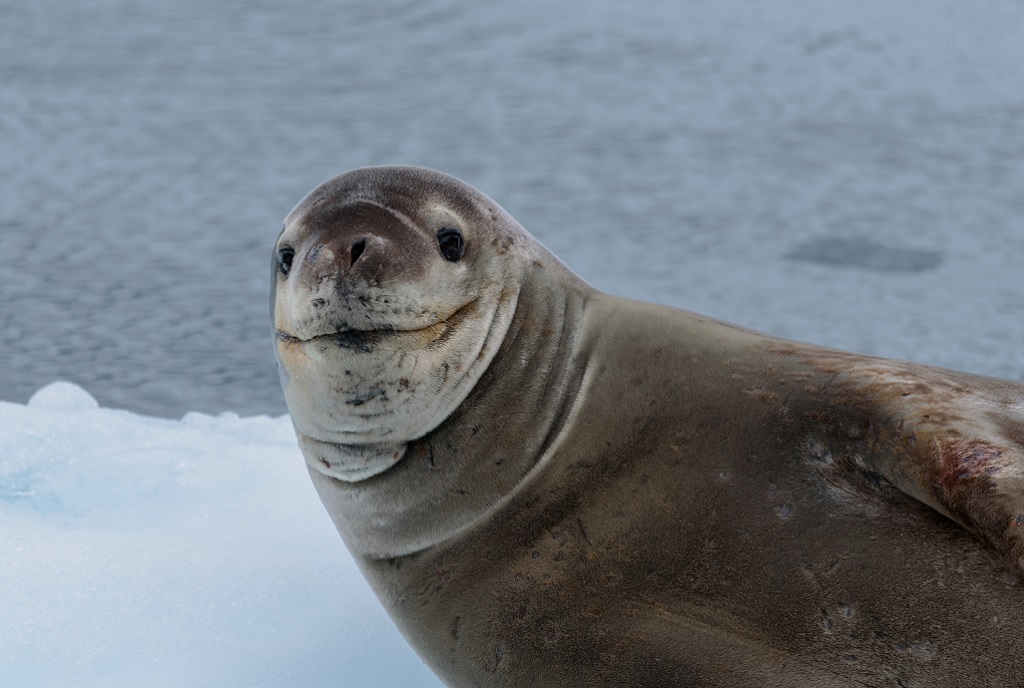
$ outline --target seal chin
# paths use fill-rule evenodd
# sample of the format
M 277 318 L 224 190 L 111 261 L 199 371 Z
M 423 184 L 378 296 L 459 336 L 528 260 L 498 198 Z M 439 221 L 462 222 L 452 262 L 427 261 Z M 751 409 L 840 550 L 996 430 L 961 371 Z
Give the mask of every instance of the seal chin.
M 405 443 L 352 445 L 324 442 L 316 440 L 296 431 L 300 447 L 307 463 L 321 473 L 345 482 L 358 482 L 382 473 L 397 464 L 405 454 L 406 448 Z

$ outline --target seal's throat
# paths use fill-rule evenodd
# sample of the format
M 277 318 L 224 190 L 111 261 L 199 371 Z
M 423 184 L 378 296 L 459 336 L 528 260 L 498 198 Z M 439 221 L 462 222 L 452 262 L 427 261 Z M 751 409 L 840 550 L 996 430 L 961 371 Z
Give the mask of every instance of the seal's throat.
M 554 449 L 582 385 L 587 366 L 583 320 L 591 289 L 578 280 L 567 285 L 525 279 L 509 326 L 495 356 L 463 402 L 434 430 L 408 444 L 402 460 L 385 472 L 356 483 L 346 483 L 313 471 L 314 483 L 351 551 L 371 560 L 411 554 L 447 541 L 482 521 L 520 489 L 543 458 Z

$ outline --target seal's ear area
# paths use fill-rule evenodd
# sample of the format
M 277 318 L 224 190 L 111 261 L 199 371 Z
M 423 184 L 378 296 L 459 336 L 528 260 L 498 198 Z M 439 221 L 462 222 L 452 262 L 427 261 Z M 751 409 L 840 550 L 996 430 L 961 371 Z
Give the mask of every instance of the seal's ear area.
M 448 262 L 458 262 L 462 257 L 464 252 L 465 244 L 462 234 L 458 229 L 449 227 L 443 227 L 436 233 L 439 249 L 442 255 Z

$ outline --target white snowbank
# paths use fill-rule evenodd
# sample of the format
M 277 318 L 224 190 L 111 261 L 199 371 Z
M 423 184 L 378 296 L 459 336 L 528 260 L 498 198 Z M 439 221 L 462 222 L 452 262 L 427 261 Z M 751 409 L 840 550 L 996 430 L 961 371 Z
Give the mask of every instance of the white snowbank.
M 0 685 L 20 687 L 190 687 L 440 686 L 387 619 L 335 532 L 310 483 L 288 418 L 187 415 L 180 421 L 167 421 L 99 407 L 90 395 L 73 384 L 57 382 L 37 392 L 27 405 L 0 403 Z

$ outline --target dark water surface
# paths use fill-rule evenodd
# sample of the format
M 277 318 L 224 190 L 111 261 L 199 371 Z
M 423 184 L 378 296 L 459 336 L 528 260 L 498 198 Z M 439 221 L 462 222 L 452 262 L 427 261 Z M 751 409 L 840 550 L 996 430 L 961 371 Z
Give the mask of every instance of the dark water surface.
M 38 387 L 59 377 L 80 383 L 104 404 L 167 417 L 190 410 L 283 413 L 270 342 L 267 299 L 270 248 L 285 214 L 314 184 L 354 166 L 398 162 L 433 166 L 462 177 L 493 196 L 585 278 L 609 291 L 697 310 L 785 336 L 1011 377 L 1024 377 L 1024 6 L 1009 0 L 974 5 L 946 0 L 871 2 L 514 2 L 486 5 L 445 0 L 324 2 L 3 2 L 0 18 L 0 399 L 23 402 Z

